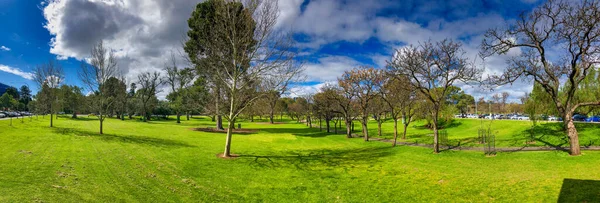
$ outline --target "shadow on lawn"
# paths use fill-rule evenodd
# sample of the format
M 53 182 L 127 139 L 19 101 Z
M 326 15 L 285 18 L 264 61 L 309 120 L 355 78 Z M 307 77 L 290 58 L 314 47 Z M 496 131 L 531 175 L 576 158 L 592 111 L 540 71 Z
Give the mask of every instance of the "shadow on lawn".
M 392 154 L 392 148 L 388 147 L 374 147 L 370 148 L 348 149 L 332 149 L 310 150 L 284 152 L 280 155 L 239 155 L 239 159 L 248 162 L 249 165 L 262 168 L 293 168 L 301 170 L 317 170 L 321 167 L 354 167 L 353 164 L 365 164 L 377 162 L 377 158 L 385 157 Z
M 558 199 L 558 202 L 600 202 L 600 180 L 588 180 L 568 179 L 564 179 Z
M 72 128 L 68 128 L 56 127 L 54 130 L 57 134 L 68 135 L 72 134 L 78 136 L 85 136 L 94 137 L 104 141 L 111 142 L 118 142 L 136 144 L 140 144 L 153 146 L 164 147 L 196 147 L 182 142 L 171 140 L 166 139 L 149 137 L 141 136 L 128 135 L 104 134 L 100 134 L 97 132 L 93 132 Z

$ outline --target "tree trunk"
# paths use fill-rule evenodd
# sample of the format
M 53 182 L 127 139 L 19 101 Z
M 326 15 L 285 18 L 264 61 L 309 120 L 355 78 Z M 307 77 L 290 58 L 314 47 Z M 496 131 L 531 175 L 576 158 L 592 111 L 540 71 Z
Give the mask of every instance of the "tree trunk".
M 394 121 L 394 138 L 393 147 L 397 146 L 396 145 L 398 133 L 397 126 L 397 120 L 399 120 L 395 118 Z
M 105 120 L 101 118 L 100 121 L 100 134 L 103 134 L 103 120 Z
M 103 134 L 103 119 L 104 121 L 102 111 L 101 109 L 99 112 L 100 118 L 99 116 L 100 122 L 100 134 Z
M 190 119 L 190 112 L 188 111 L 186 111 L 186 120 L 189 121 Z
M 437 114 L 434 114 L 433 121 L 433 123 L 434 139 L 433 143 L 434 153 L 439 153 L 439 147 L 438 132 L 438 128 L 437 123 L 438 119 L 437 118 Z
M 382 135 L 382 131 L 381 127 L 382 129 L 382 124 L 381 119 L 379 116 L 377 121 L 378 123 L 378 136 L 381 137 Z
M 404 129 L 402 139 L 405 140 L 406 140 L 406 138 L 407 128 L 409 124 L 407 123 L 404 124 Z
M 223 127 L 222 121 L 222 117 L 221 115 L 217 115 L 216 124 L 217 122 L 216 126 L 217 124 L 217 129 L 221 130 L 225 129 Z
M 50 127 L 53 127 L 53 115 L 51 112 L 50 117 Z
M 180 124 L 181 123 L 180 120 L 181 114 L 178 110 L 176 117 L 177 117 L 176 120 L 177 118 L 177 123 Z
M 581 155 L 580 146 L 578 137 L 578 133 L 573 121 L 572 114 L 572 112 L 570 112 L 565 115 L 565 121 L 567 134 L 569 138 L 570 144 L 570 155 L 575 156 Z
M 215 117 L 216 119 L 216 115 L 212 115 L 214 116 L 211 116 L 211 121 L 214 122 L 216 121 Z
M 233 122 L 229 122 L 228 126 L 227 133 L 226 141 L 225 150 L 223 154 L 223 157 L 230 157 L 231 154 L 230 153 L 231 143 L 233 127 L 234 127 L 234 123 Z
M 319 130 L 322 131 L 321 117 L 319 117 Z
M 146 118 L 147 120 L 146 109 L 146 105 L 144 102 L 143 107 L 142 113 L 143 121 L 143 122 L 147 122 Z
M 72 118 L 77 118 L 77 114 L 74 112 L 73 111 Z
M 327 133 L 330 133 L 330 121 L 331 119 L 330 118 L 326 118 L 325 120 L 326 124 L 326 127 Z
M 351 128 L 352 124 L 350 123 L 352 123 L 349 119 L 347 120 L 346 121 L 346 132 L 347 138 L 352 138 L 352 130 Z
M 364 141 L 369 141 L 369 138 L 367 125 L 368 117 L 363 117 L 362 119 L 362 123 L 360 124 L 362 124 Z
M 269 115 L 270 123 L 273 124 L 274 124 L 274 111 L 275 110 L 271 109 Z

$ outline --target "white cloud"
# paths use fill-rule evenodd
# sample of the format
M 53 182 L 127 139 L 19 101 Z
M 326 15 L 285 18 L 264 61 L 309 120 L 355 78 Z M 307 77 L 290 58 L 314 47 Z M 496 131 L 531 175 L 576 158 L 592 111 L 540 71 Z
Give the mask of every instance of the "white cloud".
M 345 71 L 350 70 L 363 64 L 354 59 L 347 56 L 327 56 L 322 58 L 318 59 L 318 63 L 309 63 L 304 65 L 305 70 L 304 72 L 307 77 L 308 81 L 316 81 L 321 82 L 338 80 L 336 79 Z
M 11 49 L 5 46 L 0 46 L 0 50 L 3 51 L 10 51 Z
M 113 50 L 118 57 L 118 65 L 122 74 L 126 77 L 129 83 L 137 80 L 137 74 L 144 72 L 161 71 L 171 52 L 183 53 L 181 43 L 188 29 L 187 20 L 190 16 L 198 1 L 194 0 L 165 1 L 160 0 L 48 0 L 43 9 L 43 14 L 47 21 L 45 27 L 53 37 L 50 43 L 51 47 L 50 52 L 57 55 L 59 59 L 74 58 L 81 60 L 87 58 L 93 45 L 103 40 L 106 46 Z
M 9 73 L 16 75 L 17 75 L 26 79 L 31 80 L 33 79 L 33 74 L 28 72 L 25 72 L 17 68 L 12 67 L 0 64 L 0 71 L 6 72 Z

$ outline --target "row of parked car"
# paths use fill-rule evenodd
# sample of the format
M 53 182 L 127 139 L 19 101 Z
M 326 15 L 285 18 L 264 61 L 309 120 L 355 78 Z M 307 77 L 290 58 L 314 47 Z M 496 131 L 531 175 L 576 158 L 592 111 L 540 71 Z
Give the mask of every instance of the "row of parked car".
M 490 119 L 502 120 L 500 119 L 509 120 L 530 120 L 530 119 L 529 115 L 511 114 L 478 114 L 458 114 L 454 116 L 457 118 L 463 118 L 486 119 Z M 574 121 L 587 122 L 600 122 L 600 116 L 594 116 L 588 117 L 585 115 L 580 114 L 576 114 L 572 117 Z M 540 120 L 555 121 L 560 121 L 564 120 L 560 117 L 543 115 L 539 115 Z
M 0 118 L 12 117 L 29 116 L 34 114 L 27 112 L 14 112 L 10 111 L 6 112 L 4 111 L 0 111 Z

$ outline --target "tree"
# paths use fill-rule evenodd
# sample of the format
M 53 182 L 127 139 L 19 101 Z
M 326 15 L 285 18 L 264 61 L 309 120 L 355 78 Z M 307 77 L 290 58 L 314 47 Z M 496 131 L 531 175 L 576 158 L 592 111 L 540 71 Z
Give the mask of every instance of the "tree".
M 7 87 L 5 93 L 6 93 L 12 96 L 12 98 L 17 99 L 15 100 L 19 100 L 20 98 L 20 94 L 18 90 L 16 89 L 18 88 L 12 87 Z
M 370 105 L 370 111 L 373 115 L 373 116 L 377 123 L 378 130 L 377 132 L 380 137 L 382 136 L 382 124 L 385 120 L 384 121 L 384 116 L 388 111 L 389 113 L 389 108 L 387 108 L 387 104 L 381 96 L 381 93 L 372 100 L 372 105 Z
M 383 100 L 386 104 L 389 110 L 391 117 L 394 122 L 394 139 L 393 146 L 396 146 L 398 134 L 398 120 L 400 116 L 402 116 L 404 129 L 402 139 L 406 139 L 406 135 L 407 129 L 414 116 L 416 112 L 415 107 L 417 101 L 416 96 L 416 90 L 412 88 L 408 83 L 408 78 L 399 79 L 395 78 L 388 78 L 380 89 L 380 94 Z M 406 77 L 404 76 L 398 76 L 401 77 Z
M 24 85 L 22 86 L 21 86 L 19 91 L 20 95 L 20 99 L 19 101 L 27 106 L 32 99 L 31 91 L 29 87 L 30 86 Z
M 273 84 L 269 80 L 275 78 L 286 78 L 281 75 L 287 69 L 294 69 L 298 66 L 293 62 L 297 52 L 292 51 L 293 43 L 292 35 L 275 33 L 274 27 L 276 23 L 278 11 L 277 1 L 270 0 L 262 1 L 255 0 L 242 2 L 218 0 L 209 0 L 197 5 L 196 9 L 188 21 L 190 28 L 188 35 L 189 39 L 186 43 L 185 49 L 191 60 L 196 66 L 199 73 L 207 76 L 215 86 L 217 90 L 224 90 L 228 105 L 227 109 L 229 113 L 226 118 L 229 122 L 223 157 L 229 157 L 230 153 L 232 134 L 235 120 L 246 107 L 265 94 L 265 90 L 272 90 Z
M 323 86 L 323 88 L 321 88 L 321 91 L 313 96 L 315 107 L 317 111 L 318 115 L 324 119 L 326 124 L 326 129 L 327 133 L 330 133 L 330 122 L 334 118 L 335 114 L 335 100 L 331 99 L 333 98 L 328 95 L 332 94 L 336 94 L 333 88 L 328 88 L 327 86 Z
M 408 78 L 411 87 L 421 92 L 427 99 L 431 105 L 430 113 L 433 122 L 434 140 L 434 152 L 439 154 L 438 123 L 438 118 L 440 111 L 445 104 L 448 91 L 456 82 L 467 82 L 476 79 L 481 71 L 477 69 L 469 63 L 462 48 L 462 44 L 447 39 L 435 43 L 430 41 L 423 43 L 416 47 L 412 45 L 397 50 L 394 56 L 388 65 L 391 71 L 393 71 L 397 77 Z
M 150 73 L 151 72 L 146 72 L 138 75 L 138 85 L 140 85 L 140 88 L 137 93 L 139 100 L 142 104 L 141 109 L 144 123 L 145 122 L 150 118 L 150 113 L 153 108 L 148 108 L 152 105 L 149 105 L 151 101 L 156 100 L 157 87 L 161 84 L 160 73 L 156 72 Z
M 177 66 L 177 61 L 174 55 L 171 55 L 171 64 L 167 64 L 164 69 L 166 73 L 165 83 L 171 87 L 171 92 L 166 96 L 170 103 L 171 108 L 175 111 L 176 115 L 177 123 L 182 123 L 180 118 L 183 111 L 185 111 L 184 106 L 185 94 L 184 90 L 192 84 L 194 77 L 193 71 L 191 68 L 187 68 L 179 70 Z
M 361 115 L 361 123 L 363 128 L 363 132 L 364 140 L 369 141 L 367 124 L 369 119 L 369 105 L 372 99 L 374 99 L 378 94 L 378 87 L 381 87 L 381 84 L 384 80 L 383 74 L 382 70 L 376 69 L 372 67 L 360 67 L 343 73 L 342 78 L 338 78 L 338 85 L 344 89 L 352 91 L 351 93 L 356 99 Z
M 127 86 L 124 80 L 120 79 L 116 77 L 110 77 L 103 86 L 105 91 L 104 95 L 107 101 L 111 101 L 112 105 L 108 106 L 105 111 L 108 116 L 111 117 L 116 114 L 119 119 L 124 112 L 123 111 L 124 100 L 128 99 L 127 98 Z
M 99 118 L 100 126 L 99 134 L 103 134 L 103 123 L 109 110 L 116 101 L 115 95 L 109 94 L 110 86 L 106 84 L 110 79 L 115 77 L 117 73 L 117 62 L 113 51 L 106 49 L 102 41 L 101 41 L 93 47 L 91 51 L 90 61 L 90 65 L 82 62 L 80 71 L 79 72 L 79 77 L 89 90 L 95 93 L 95 102 L 93 102 L 92 110 L 98 113 L 97 116 Z
M 12 109 L 18 105 L 18 101 L 15 99 L 14 99 L 12 95 L 7 92 L 5 92 L 0 98 L 0 109 L 9 110 L 7 109 Z
M 72 114 L 72 118 L 77 118 L 77 114 L 85 102 L 84 101 L 84 97 L 85 97 L 82 93 L 82 89 L 76 86 L 62 85 L 60 89 L 62 101 L 62 106 L 66 113 L 67 112 L 71 112 Z
M 519 49 L 520 55 L 510 58 L 508 67 L 502 75 L 490 75 L 489 82 L 496 85 L 511 84 L 520 78 L 536 81 L 549 94 L 558 112 L 564 119 L 563 125 L 569 138 L 571 155 L 581 155 L 578 133 L 573 121 L 573 114 L 578 108 L 587 106 L 600 105 L 600 100 L 594 99 L 579 102 L 575 99 L 581 83 L 592 69 L 596 68 L 600 54 L 600 49 L 597 48 L 600 43 L 600 1 L 558 1 L 550 0 L 536 8 L 532 12 L 522 14 L 517 22 L 504 29 L 497 28 L 488 30 L 482 43 L 482 56 L 488 56 L 507 53 L 511 50 Z M 561 55 L 554 58 L 548 52 L 555 51 L 552 55 Z M 563 95 L 559 92 L 564 88 Z M 559 49 L 552 49 L 558 45 Z
M 126 111 L 129 117 L 129 119 L 132 119 L 133 115 L 135 114 L 137 109 L 137 104 L 140 102 L 137 100 L 136 93 L 136 87 L 137 87 L 136 83 L 131 83 L 130 86 L 130 88 L 127 94 L 127 100 L 126 106 L 127 110 Z M 122 119 L 124 119 L 123 116 Z
M 62 66 L 60 64 L 50 60 L 49 62 L 35 67 L 33 79 L 41 90 L 38 93 L 38 109 L 43 110 L 44 113 L 50 113 L 50 127 L 53 127 L 53 115 L 57 110 L 59 106 L 58 92 L 58 88 L 64 79 L 64 74 Z

